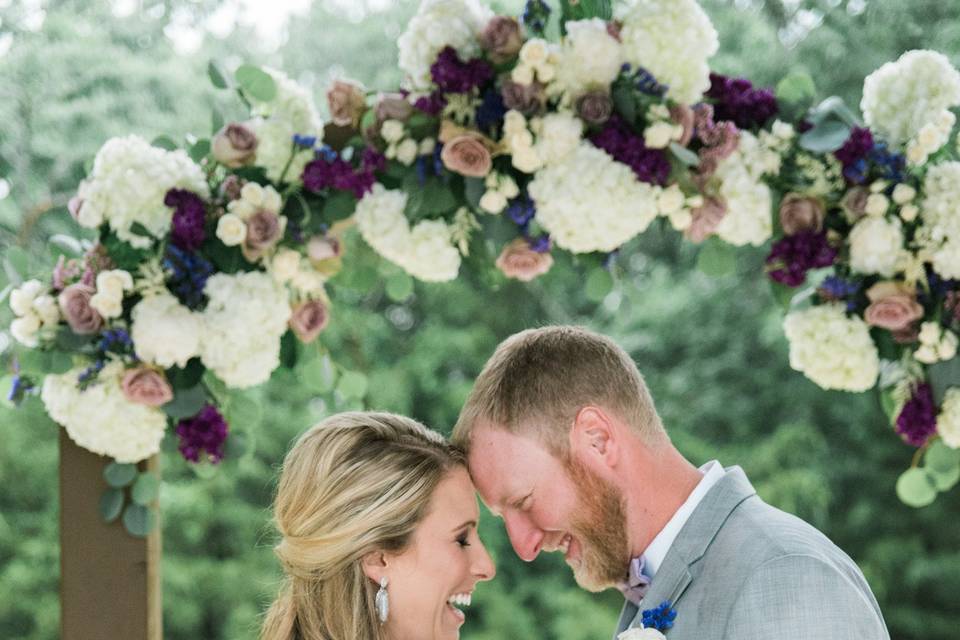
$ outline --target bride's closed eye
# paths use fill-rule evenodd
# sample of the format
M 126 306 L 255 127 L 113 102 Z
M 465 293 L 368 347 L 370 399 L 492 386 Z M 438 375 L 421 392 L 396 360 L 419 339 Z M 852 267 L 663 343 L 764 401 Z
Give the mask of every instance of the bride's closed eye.
M 468 532 L 465 531 L 458 536 L 456 540 L 457 544 L 459 544 L 463 548 L 471 546 L 468 541 Z

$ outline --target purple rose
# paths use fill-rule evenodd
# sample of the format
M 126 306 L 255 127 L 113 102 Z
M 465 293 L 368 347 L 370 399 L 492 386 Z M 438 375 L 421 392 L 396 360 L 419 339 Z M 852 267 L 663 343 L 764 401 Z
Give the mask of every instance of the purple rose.
M 521 26 L 516 19 L 504 16 L 496 16 L 490 20 L 481 35 L 480 39 L 481 45 L 487 53 L 490 60 L 496 64 L 503 64 L 514 58 L 519 52 L 523 43 L 523 36 Z
M 597 125 L 605 123 L 610 117 L 613 111 L 613 102 L 607 92 L 603 91 L 591 91 L 579 97 L 576 101 L 575 106 L 577 114 L 587 123 Z
M 253 261 L 260 257 L 264 251 L 276 244 L 282 236 L 283 229 L 277 214 L 269 211 L 261 210 L 254 214 L 246 220 L 247 232 L 242 251 L 247 259 Z
M 258 141 L 254 132 L 245 125 L 237 123 L 231 123 L 222 128 L 214 137 L 212 144 L 212 153 L 217 161 L 230 168 L 238 168 L 252 163 L 255 157 Z
M 100 315 L 90 304 L 90 300 L 96 292 L 95 287 L 80 283 L 76 283 L 65 288 L 58 296 L 58 303 L 62 314 L 74 333 L 82 335 L 91 335 L 96 333 L 103 327 L 103 319 Z

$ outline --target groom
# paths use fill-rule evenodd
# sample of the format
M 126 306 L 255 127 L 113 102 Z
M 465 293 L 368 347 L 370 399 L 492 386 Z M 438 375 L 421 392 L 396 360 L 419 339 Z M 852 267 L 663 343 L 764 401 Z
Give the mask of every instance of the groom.
M 555 326 L 521 332 L 502 342 L 482 371 L 454 429 L 454 442 L 467 450 L 470 472 L 487 507 L 503 519 L 514 550 L 524 561 L 531 561 L 542 551 L 562 551 L 580 587 L 595 592 L 616 586 L 627 597 L 615 635 L 642 625 L 644 614 L 667 600 L 676 613 L 667 640 L 889 640 L 880 609 L 862 574 L 851 559 L 812 526 L 761 501 L 740 467 L 723 468 L 715 460 L 697 469 L 675 449 L 665 431 L 640 372 L 626 352 L 609 339 L 579 327 Z

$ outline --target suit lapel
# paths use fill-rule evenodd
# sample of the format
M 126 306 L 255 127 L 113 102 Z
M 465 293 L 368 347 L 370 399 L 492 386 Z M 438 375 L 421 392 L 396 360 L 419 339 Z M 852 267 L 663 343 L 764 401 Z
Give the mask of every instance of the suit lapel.
M 693 578 L 689 567 L 702 557 L 734 509 L 747 498 L 755 495 L 755 491 L 740 467 L 736 466 L 727 469 L 724 476 L 713 486 L 693 512 L 677 536 L 639 606 L 627 603 L 622 611 L 617 633 L 640 624 L 642 611 L 654 608 L 666 600 L 675 608 Z

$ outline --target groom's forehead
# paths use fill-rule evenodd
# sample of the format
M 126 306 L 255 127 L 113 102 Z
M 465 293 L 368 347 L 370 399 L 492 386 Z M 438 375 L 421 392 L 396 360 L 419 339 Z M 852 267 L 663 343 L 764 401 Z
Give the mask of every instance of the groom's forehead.
M 491 510 L 500 510 L 506 502 L 518 498 L 520 493 L 526 491 L 534 476 L 542 471 L 550 454 L 534 440 L 496 428 L 483 428 L 477 430 L 471 439 L 469 458 L 469 468 L 475 484 L 485 503 Z

